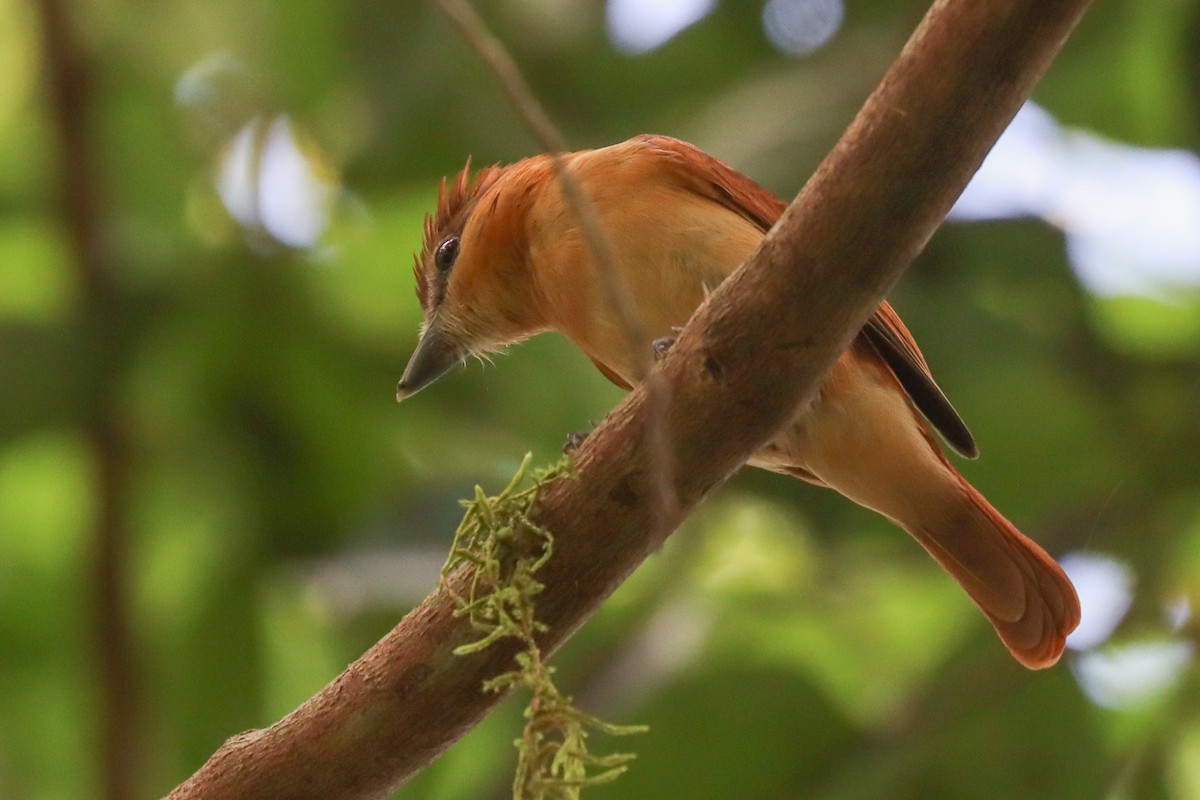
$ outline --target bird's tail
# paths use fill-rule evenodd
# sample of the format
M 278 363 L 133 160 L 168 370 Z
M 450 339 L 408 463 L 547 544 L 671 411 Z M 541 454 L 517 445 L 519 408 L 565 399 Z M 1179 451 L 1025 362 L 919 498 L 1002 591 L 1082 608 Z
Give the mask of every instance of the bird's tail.
M 920 523 L 905 527 L 952 577 L 956 579 L 985 614 L 1014 658 L 1033 670 L 1052 666 L 1060 657 L 1067 637 L 1080 620 L 1080 606 L 1074 587 L 1055 560 L 1008 521 L 988 501 L 951 467 L 963 491 L 951 509 L 945 505 Z

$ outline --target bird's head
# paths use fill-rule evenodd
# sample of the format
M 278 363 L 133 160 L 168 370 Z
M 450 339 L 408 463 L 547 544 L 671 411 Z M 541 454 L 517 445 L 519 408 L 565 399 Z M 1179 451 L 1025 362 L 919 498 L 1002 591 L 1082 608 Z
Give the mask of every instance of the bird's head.
M 540 331 L 526 256 L 526 213 L 537 188 L 524 162 L 507 167 L 487 166 L 471 179 L 470 161 L 452 182 L 442 181 L 435 214 L 426 215 L 422 250 L 415 258 L 416 291 L 423 311 L 419 342 L 397 386 L 397 400 L 402 400 L 423 389 L 470 356 L 481 356 Z

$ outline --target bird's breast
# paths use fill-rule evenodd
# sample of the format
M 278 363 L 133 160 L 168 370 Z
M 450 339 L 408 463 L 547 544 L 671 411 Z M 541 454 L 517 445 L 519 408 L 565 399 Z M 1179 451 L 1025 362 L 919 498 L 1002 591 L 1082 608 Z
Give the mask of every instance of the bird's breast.
M 709 293 L 740 265 L 761 241 L 762 233 L 749 222 L 707 201 L 700 205 L 690 199 L 665 210 L 651 208 L 625 209 L 618 220 L 606 220 L 616 269 L 615 282 L 625 304 L 649 339 L 673 336 L 677 328 L 682 327 Z M 603 276 L 592 274 L 590 294 L 597 300 L 590 304 L 586 330 L 564 331 L 589 355 L 633 383 L 637 363 L 644 363 L 645 355 L 631 352 L 629 335 L 621 323 L 622 313 L 612 308 L 605 288 L 597 283 Z

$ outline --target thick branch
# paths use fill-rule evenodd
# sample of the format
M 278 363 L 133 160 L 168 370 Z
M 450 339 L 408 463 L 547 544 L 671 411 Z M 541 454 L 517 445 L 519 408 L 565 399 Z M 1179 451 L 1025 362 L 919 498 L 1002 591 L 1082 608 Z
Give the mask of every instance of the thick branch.
M 552 627 L 543 644 L 551 650 L 561 644 L 710 491 L 744 463 L 814 392 L 823 376 L 932 233 L 1000 133 L 1040 78 L 1087 6 L 1089 0 L 943 0 L 936 4 L 852 125 L 754 256 L 696 314 L 664 363 L 666 439 L 678 466 L 673 474 L 679 507 L 669 515 L 654 507 L 654 456 L 645 392 L 637 389 L 589 438 L 577 458 L 578 479 L 548 486 L 541 503 L 541 519 L 556 535 L 555 555 L 539 575 L 548 587 L 538 601 L 538 615 Z M 481 681 L 510 667 L 511 650 L 500 646 L 466 659 L 449 653 L 467 635 L 447 596 L 436 591 L 345 673 L 277 725 L 230 740 L 173 798 L 376 798 L 431 761 L 488 712 L 498 699 L 480 692 Z

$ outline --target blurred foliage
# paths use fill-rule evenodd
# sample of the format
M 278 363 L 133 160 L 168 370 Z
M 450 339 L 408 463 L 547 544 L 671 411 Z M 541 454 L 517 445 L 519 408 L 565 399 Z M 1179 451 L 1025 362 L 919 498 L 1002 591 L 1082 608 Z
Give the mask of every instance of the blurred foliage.
M 567 433 L 600 418 L 622 395 L 557 336 L 530 341 L 484 370 L 473 364 L 398 408 L 392 394 L 420 322 L 409 264 L 440 177 L 462 167 L 528 156 L 533 146 L 486 74 L 429 3 L 366 1 L 99 0 L 73 8 L 97 94 L 90 125 L 99 159 L 103 232 L 118 264 L 119 359 L 101 359 L 78 315 L 82 295 L 55 205 L 64 166 L 46 109 L 40 36 L 29 5 L 0 0 L 0 542 L 0 797 L 41 800 L 95 795 L 100 701 L 91 639 L 94 591 L 86 582 L 96 510 L 94 459 L 82 427 L 98 361 L 129 440 L 130 495 L 121 510 L 132 553 L 125 575 L 132 587 L 143 795 L 158 796 L 186 777 L 229 735 L 276 720 L 335 675 L 431 589 L 470 487 L 500 488 L 527 449 L 548 464 Z M 630 772 L 595 798 L 1200 798 L 1200 702 L 1195 668 L 1148 701 L 1117 709 L 1092 703 L 1077 680 L 1076 654 L 1050 673 L 1029 674 L 1013 663 L 966 598 L 902 532 L 826 491 L 749 471 L 732 481 L 650 560 L 556 658 L 564 691 L 604 718 L 650 724 Z M 1078 549 L 1110 552 L 1135 570 L 1138 594 L 1118 635 L 1169 637 L 1163 602 L 1200 596 L 1200 298 L 1185 292 L 1158 298 L 1096 298 L 1073 278 L 1059 234 L 1035 221 L 950 225 L 938 234 L 893 298 L 985 454 L 962 469 L 1001 509 L 1055 553 Z M 631 58 L 610 45 L 600 0 L 489 0 L 478 4 L 575 146 L 597 146 L 650 130 L 687 138 L 790 197 L 851 118 L 926 8 L 918 0 L 852 2 L 836 39 L 803 59 L 772 51 L 761 30 L 762 0 L 721 0 L 710 16 L 651 53 Z M 1096 4 L 1036 95 L 1064 122 L 1139 145 L 1200 149 L 1200 2 L 1192 0 Z M 267 212 L 235 224 L 214 187 L 238 131 L 283 115 L 291 122 L 293 149 L 321 186 L 340 187 L 319 246 L 296 250 L 273 241 Z M 395 796 L 399 798 L 503 798 L 511 780 L 520 709 L 507 704 Z

